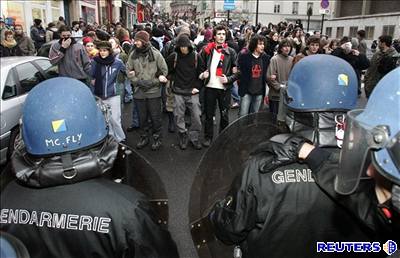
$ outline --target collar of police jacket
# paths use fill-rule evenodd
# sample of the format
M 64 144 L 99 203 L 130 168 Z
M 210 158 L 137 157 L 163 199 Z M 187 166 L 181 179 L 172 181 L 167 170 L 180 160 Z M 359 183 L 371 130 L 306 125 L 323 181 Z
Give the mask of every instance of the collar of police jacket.
M 13 156 L 11 161 L 12 165 L 12 169 L 18 181 L 23 184 L 31 187 L 40 188 L 76 183 L 93 178 L 98 177 L 111 170 L 117 157 L 119 144 L 114 138 L 109 136 L 100 144 L 91 148 L 72 153 L 62 154 L 55 156 L 42 158 L 34 157 L 26 152 L 23 141 L 19 139 Z

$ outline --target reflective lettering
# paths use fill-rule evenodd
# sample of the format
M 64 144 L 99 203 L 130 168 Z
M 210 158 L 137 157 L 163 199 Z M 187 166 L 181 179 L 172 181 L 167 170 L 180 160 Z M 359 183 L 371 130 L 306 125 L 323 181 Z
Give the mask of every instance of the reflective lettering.
M 36 224 L 37 227 L 38 225 L 38 220 L 37 213 L 36 211 L 32 211 L 31 216 L 29 223 L 29 224 L 33 225 L 31 224 Z
M 0 218 L 0 223 L 3 224 L 7 223 L 7 218 L 9 210 L 10 209 L 1 209 Z
M 294 170 L 285 170 L 285 180 L 286 182 L 290 182 L 292 183 L 296 182 L 294 172 Z
M 54 228 L 58 228 L 65 229 L 66 221 L 66 214 L 62 214 L 60 215 L 56 213 L 54 213 L 53 216 L 53 222 L 52 227 Z
M 275 171 L 272 175 L 272 181 L 277 184 L 283 183 L 285 182 L 284 179 L 283 172 L 279 171 Z
M 297 169 L 296 170 L 296 180 L 297 182 L 304 181 L 302 182 L 307 182 L 307 172 L 309 171 L 305 170 L 301 171 Z
M 30 213 L 26 210 L 22 210 L 24 209 L 18 211 L 20 212 L 19 216 L 19 224 L 28 224 L 30 216 Z
M 110 228 L 111 218 L 105 217 L 100 217 L 85 215 L 65 214 L 53 213 L 45 211 L 40 212 L 34 211 L 31 212 L 27 210 L 21 209 L 22 210 L 16 209 L 1 209 L 0 222 L 4 224 L 6 223 L 13 224 L 28 224 L 32 225 L 34 224 L 38 227 L 43 227 L 59 229 L 64 229 L 86 231 L 95 231 L 101 233 L 110 233 Z
M 88 231 L 92 230 L 91 229 L 92 221 L 93 220 L 92 217 L 83 215 L 82 217 L 81 215 L 79 226 L 79 230 L 83 230 L 84 226 L 86 226 Z
M 309 169 L 301 169 L 303 170 L 297 169 L 288 169 L 283 171 L 276 171 L 272 173 L 271 179 L 275 184 L 288 183 L 300 183 L 304 182 L 307 183 L 311 182 L 315 182 L 313 178 L 312 177 L 312 171 Z
M 108 230 L 109 224 L 111 221 L 111 219 L 109 218 L 100 217 L 99 222 L 99 226 L 97 231 L 100 233 L 109 233 L 109 228 Z
M 41 212 L 39 223 L 39 226 L 42 227 L 43 227 L 43 226 L 45 222 L 47 223 L 47 227 L 51 227 L 52 217 L 51 213 L 47 212 Z
M 77 215 L 69 214 L 67 217 L 67 229 L 77 230 L 78 229 L 77 224 L 78 224 L 78 220 L 79 216 Z
M 11 209 L 10 210 L 9 212 L 8 223 L 12 223 L 17 224 L 18 222 L 18 210 L 15 210 L 15 211 Z

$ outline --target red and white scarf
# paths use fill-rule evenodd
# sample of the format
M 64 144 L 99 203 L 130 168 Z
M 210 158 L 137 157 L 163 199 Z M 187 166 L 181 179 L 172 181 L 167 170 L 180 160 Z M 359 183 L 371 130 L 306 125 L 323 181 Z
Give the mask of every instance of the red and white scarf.
M 210 42 L 212 43 L 208 43 L 204 50 L 207 55 L 210 55 L 214 49 L 219 53 L 221 54 L 216 71 L 216 76 L 222 76 L 223 74 L 223 68 L 224 54 L 228 47 L 229 46 L 225 43 L 221 44 L 223 45 L 217 46 L 218 45 L 214 42 Z

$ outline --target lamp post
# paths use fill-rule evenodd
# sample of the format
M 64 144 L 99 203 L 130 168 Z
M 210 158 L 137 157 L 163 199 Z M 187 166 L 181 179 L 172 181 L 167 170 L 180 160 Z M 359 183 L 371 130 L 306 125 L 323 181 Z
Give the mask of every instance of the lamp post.
M 259 25 L 258 24 L 258 19 L 259 5 L 259 0 L 257 0 L 256 3 L 256 21 L 255 26 Z
M 308 15 L 307 24 L 307 32 L 309 32 L 309 30 L 310 16 L 314 15 L 313 14 L 313 11 L 311 7 L 312 6 L 310 6 L 307 11 L 307 17 Z

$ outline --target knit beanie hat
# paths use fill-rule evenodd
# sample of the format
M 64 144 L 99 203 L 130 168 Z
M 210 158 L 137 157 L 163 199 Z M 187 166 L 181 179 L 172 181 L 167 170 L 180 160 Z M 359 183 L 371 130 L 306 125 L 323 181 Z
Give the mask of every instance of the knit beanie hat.
M 89 43 L 93 42 L 93 38 L 91 37 L 86 36 L 86 38 L 85 36 L 82 40 L 84 46 L 86 46 L 87 43 Z
M 181 34 L 183 35 L 178 36 L 176 43 L 176 47 L 190 47 L 191 45 L 191 43 L 189 37 L 185 34 Z
M 149 42 L 149 34 L 145 31 L 138 31 L 135 35 L 134 39 L 136 40 L 140 40 L 141 41 L 145 44 L 148 44 Z
M 99 41 L 96 45 L 97 49 L 106 49 L 110 51 L 111 53 L 112 51 L 112 46 L 110 42 L 106 41 Z

